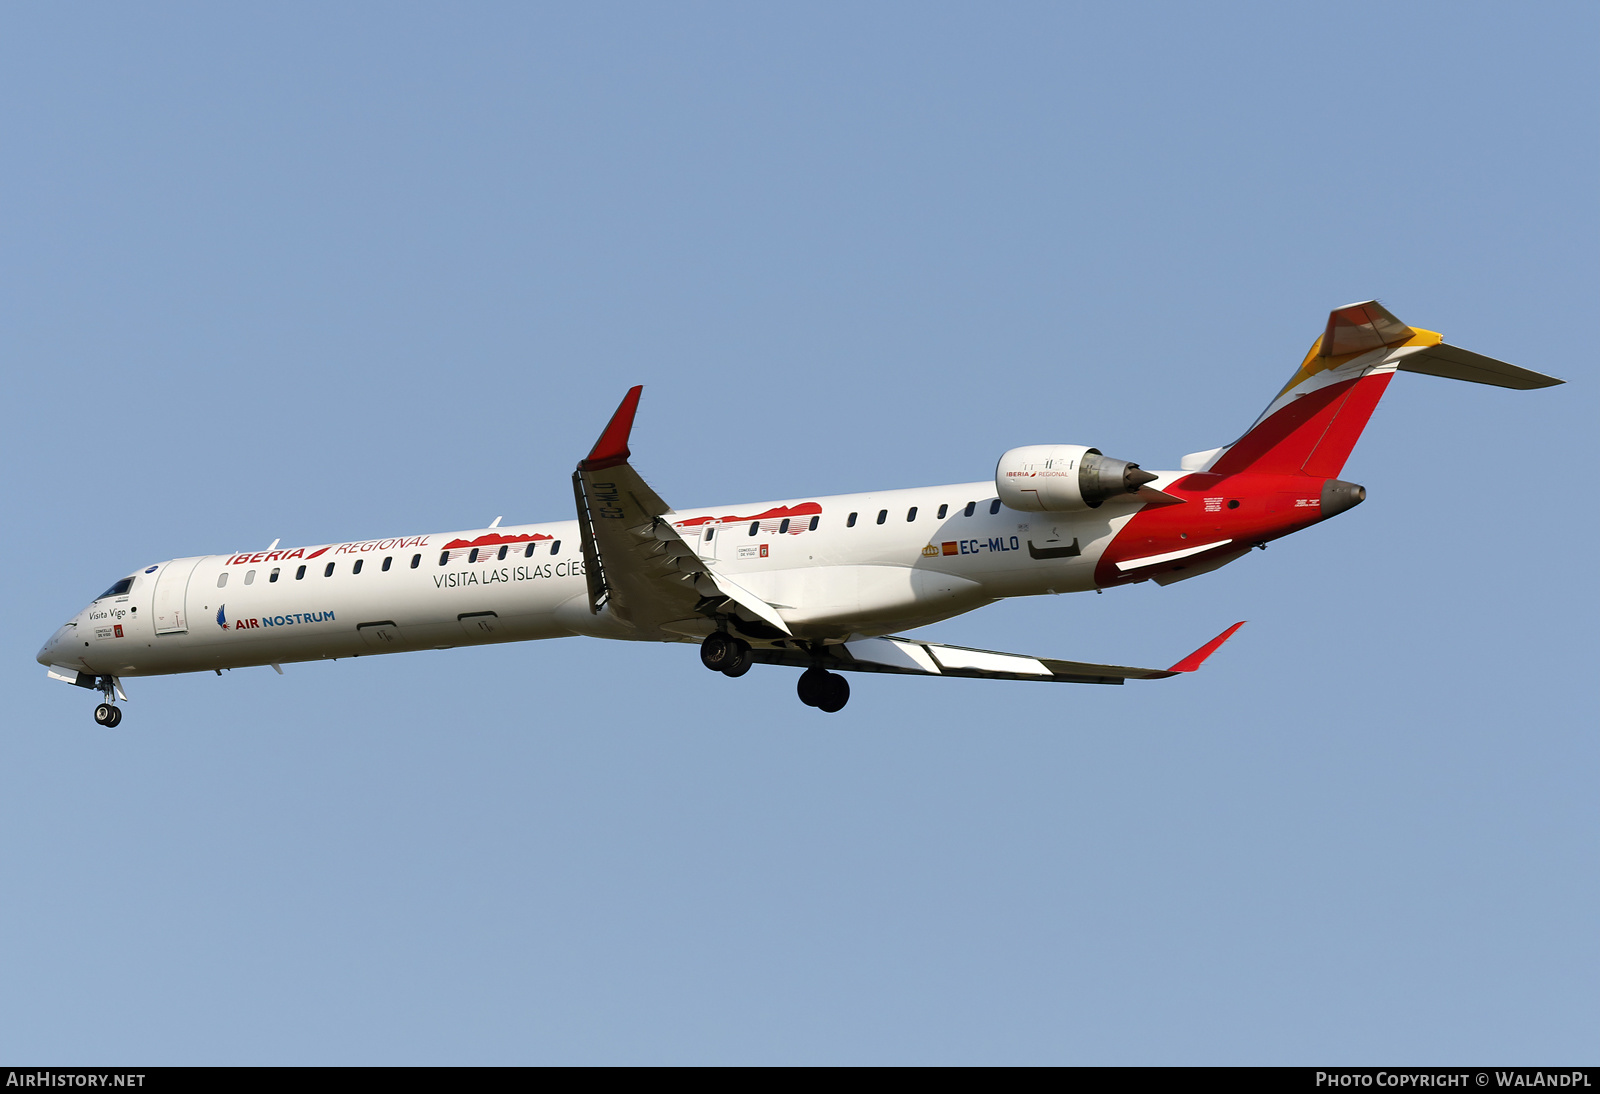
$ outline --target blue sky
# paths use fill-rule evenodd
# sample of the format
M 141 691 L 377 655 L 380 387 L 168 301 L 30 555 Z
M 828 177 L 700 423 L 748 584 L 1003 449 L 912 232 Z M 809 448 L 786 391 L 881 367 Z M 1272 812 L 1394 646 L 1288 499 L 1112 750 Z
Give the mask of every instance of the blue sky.
M 1162 5 L 282 6 L 10 7 L 0 45 L 0 319 L 5 387 L 4 782 L 0 803 L 0 1057 L 48 1063 L 1546 1063 L 1594 1058 L 1598 1007 L 1594 513 L 1585 491 L 1595 432 L 1596 9 L 1582 4 Z M 924 632 L 959 644 L 1118 663 L 1166 664 L 1238 618 L 1252 621 L 1198 676 L 1114 689 L 862 677 L 841 716 L 801 708 L 790 669 L 714 677 L 688 647 L 562 641 L 132 682 L 121 728 L 94 728 L 89 694 L 46 680 L 32 653 L 54 627 L 117 576 L 165 557 L 568 517 L 570 472 L 627 386 L 644 383 L 634 464 L 678 506 L 984 479 L 1016 444 L 1078 442 L 1156 468 L 1235 437 L 1293 370 L 1333 306 L 1371 297 L 1452 342 L 1570 380 L 1534 393 L 1399 376 L 1346 469 L 1367 504 L 1214 574 L 1170 587 L 1004 603 Z

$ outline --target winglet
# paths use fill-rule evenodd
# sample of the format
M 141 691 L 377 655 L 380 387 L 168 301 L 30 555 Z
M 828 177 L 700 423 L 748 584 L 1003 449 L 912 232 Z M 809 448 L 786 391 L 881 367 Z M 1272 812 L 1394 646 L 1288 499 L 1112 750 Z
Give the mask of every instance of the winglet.
M 580 471 L 596 471 L 616 466 L 627 462 L 631 455 L 628 442 L 642 389 L 640 384 L 630 389 L 613 415 L 588 456 L 578 466 Z
M 1213 639 L 1171 667 L 1168 672 L 1192 672 L 1198 670 L 1204 661 L 1227 641 L 1247 621 L 1239 621 Z

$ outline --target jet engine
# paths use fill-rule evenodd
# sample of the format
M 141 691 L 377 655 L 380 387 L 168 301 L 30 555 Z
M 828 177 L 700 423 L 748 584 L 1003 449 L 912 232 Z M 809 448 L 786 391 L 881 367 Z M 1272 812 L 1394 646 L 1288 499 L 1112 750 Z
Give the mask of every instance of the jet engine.
M 1036 445 L 1012 449 L 1002 456 L 997 466 L 995 478 L 999 498 L 1008 508 L 1030 512 L 1067 512 L 1098 508 L 1108 498 L 1137 492 L 1141 486 L 1155 480 L 1157 476 L 1141 470 L 1137 464 L 1105 457 L 1098 449 L 1077 445 Z

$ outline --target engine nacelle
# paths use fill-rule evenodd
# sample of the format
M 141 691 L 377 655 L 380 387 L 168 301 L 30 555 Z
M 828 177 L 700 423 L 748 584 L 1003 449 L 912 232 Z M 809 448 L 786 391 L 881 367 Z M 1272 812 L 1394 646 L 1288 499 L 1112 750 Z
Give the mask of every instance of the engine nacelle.
M 1079 445 L 1036 445 L 1012 449 L 1002 456 L 997 466 L 995 480 L 999 498 L 1008 508 L 1030 512 L 1069 512 L 1097 508 L 1108 498 L 1137 492 L 1140 486 L 1158 478 L 1133 463 L 1104 457 L 1097 449 Z

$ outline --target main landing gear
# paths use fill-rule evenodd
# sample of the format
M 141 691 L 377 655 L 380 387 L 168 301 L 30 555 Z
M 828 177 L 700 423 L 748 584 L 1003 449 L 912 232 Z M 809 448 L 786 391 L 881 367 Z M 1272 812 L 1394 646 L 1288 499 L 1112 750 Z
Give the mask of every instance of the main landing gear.
M 95 722 L 104 727 L 111 728 L 115 727 L 121 722 L 122 712 L 118 707 L 109 703 L 101 703 L 95 708 L 94 715 Z
M 843 676 L 815 666 L 806 670 L 799 679 L 797 687 L 798 695 L 802 703 L 829 713 L 837 712 L 847 704 L 850 693 L 849 684 Z M 701 658 L 706 667 L 730 677 L 740 677 L 750 670 L 752 662 L 750 646 L 744 640 L 723 632 L 715 632 L 704 639 L 701 646 Z
M 739 677 L 748 672 L 752 662 L 748 643 L 724 632 L 714 632 L 705 638 L 701 647 L 701 658 L 706 667 L 730 677 Z
M 829 713 L 839 712 L 847 703 L 850 693 L 848 681 L 842 676 L 818 667 L 812 667 L 803 672 L 797 684 L 798 695 L 802 703 Z

